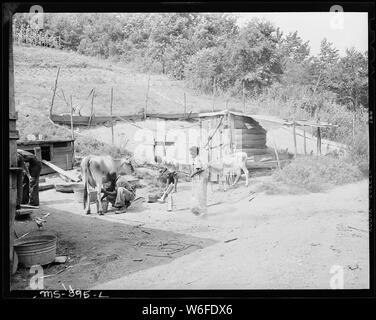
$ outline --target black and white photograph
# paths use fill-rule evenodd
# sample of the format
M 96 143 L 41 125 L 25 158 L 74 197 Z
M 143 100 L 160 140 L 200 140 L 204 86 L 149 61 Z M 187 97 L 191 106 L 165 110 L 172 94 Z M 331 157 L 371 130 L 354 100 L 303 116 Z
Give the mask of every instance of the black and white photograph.
M 42 5 L 30 3 L 29 10 L 17 11 L 17 5 L 9 18 L 9 127 L 9 284 L 11 293 L 35 291 L 48 298 L 72 291 L 78 298 L 118 290 L 318 290 L 366 290 L 371 289 L 370 248 L 373 223 L 370 208 L 370 129 L 369 74 L 369 17 L 367 10 L 349 11 L 345 6 L 328 4 L 326 12 L 287 12 L 231 11 L 181 10 L 119 11 L 110 12 L 49 10 Z

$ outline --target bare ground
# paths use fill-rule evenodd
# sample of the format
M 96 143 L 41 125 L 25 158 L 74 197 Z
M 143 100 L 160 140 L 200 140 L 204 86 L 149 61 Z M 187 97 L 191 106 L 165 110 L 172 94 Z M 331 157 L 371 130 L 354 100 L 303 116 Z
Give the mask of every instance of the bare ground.
M 316 193 L 293 195 L 268 195 L 256 192 L 254 199 L 250 201 L 249 190 L 242 183 L 239 187 L 225 192 L 217 190 L 218 186 L 209 187 L 209 204 L 222 203 L 210 206 L 206 217 L 195 217 L 188 209 L 191 190 L 188 183 L 181 183 L 174 197 L 174 212 L 167 212 L 164 204 L 144 204 L 140 207 L 131 209 L 126 214 L 116 215 L 110 212 L 102 217 L 96 215 L 82 216 L 82 206 L 76 202 L 72 194 L 62 194 L 52 190 L 41 193 L 42 209 L 51 213 L 46 229 L 57 233 L 59 240 L 58 252 L 72 257 L 71 267 L 57 276 L 45 278 L 46 287 L 59 288 L 61 283 L 70 284 L 75 288 L 118 289 L 322 289 L 330 288 L 331 266 L 338 265 L 344 268 L 344 289 L 369 288 L 368 182 L 364 181 L 337 187 L 325 193 Z M 160 243 L 194 244 L 175 254 L 172 258 L 147 256 L 146 254 L 167 255 Z M 26 288 L 26 270 L 15 275 L 15 288 Z M 138 195 L 147 195 L 148 188 L 138 189 Z M 60 264 L 47 272 L 52 273 L 64 267 Z M 143 246 L 137 244 L 147 241 Z

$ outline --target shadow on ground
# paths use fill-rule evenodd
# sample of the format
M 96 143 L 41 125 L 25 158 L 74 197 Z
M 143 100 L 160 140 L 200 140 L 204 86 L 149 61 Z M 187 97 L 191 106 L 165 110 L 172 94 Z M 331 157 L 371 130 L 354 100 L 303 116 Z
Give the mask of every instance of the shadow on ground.
M 122 223 L 115 223 L 96 218 L 95 214 L 88 216 L 79 215 L 49 207 L 43 207 L 36 215 L 40 215 L 49 212 L 47 223 L 39 231 L 34 221 L 17 221 L 15 226 L 17 234 L 21 235 L 30 232 L 25 238 L 32 235 L 46 233 L 54 233 L 57 237 L 57 256 L 64 255 L 69 256 L 69 261 L 64 264 L 51 264 L 44 267 L 44 289 L 63 289 L 70 286 L 75 289 L 86 289 L 107 281 L 116 279 L 123 276 L 159 265 L 168 263 L 179 257 L 213 244 L 215 240 L 195 237 L 177 233 L 155 229 L 143 228 L 141 224 L 132 226 Z M 16 274 L 12 277 L 11 286 L 12 290 L 19 290 L 28 289 L 29 283 L 33 274 L 29 274 L 29 269 L 20 267 Z

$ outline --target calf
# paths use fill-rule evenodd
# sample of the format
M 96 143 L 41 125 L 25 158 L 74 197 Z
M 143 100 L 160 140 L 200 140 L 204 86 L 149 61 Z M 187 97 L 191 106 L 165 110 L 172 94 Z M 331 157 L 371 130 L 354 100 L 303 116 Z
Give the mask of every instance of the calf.
M 247 156 L 246 152 L 235 152 L 235 153 L 222 156 L 222 161 L 218 162 L 211 162 L 207 165 L 209 169 L 215 172 L 219 173 L 224 183 L 224 188 L 226 191 L 226 182 L 228 175 L 236 175 L 235 181 L 232 182 L 231 185 L 235 185 L 239 180 L 241 175 L 241 171 L 245 172 L 246 181 L 245 185 L 248 186 L 249 182 L 249 172 L 246 166 Z

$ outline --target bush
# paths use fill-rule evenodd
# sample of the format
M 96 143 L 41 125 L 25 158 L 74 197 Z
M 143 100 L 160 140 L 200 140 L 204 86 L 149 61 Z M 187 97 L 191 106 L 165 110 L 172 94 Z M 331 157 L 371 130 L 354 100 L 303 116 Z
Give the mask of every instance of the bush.
M 362 179 L 362 174 L 358 167 L 347 162 L 343 159 L 339 159 L 328 156 L 315 156 L 311 157 L 304 157 L 296 159 L 280 171 L 274 173 L 273 178 L 278 182 L 282 182 L 288 185 L 298 187 L 298 186 L 312 192 L 319 192 L 324 190 L 331 185 L 339 185 L 356 181 Z
M 130 155 L 130 152 L 124 149 L 104 143 L 95 139 L 91 137 L 85 136 L 77 136 L 75 142 L 75 153 L 79 156 L 86 156 L 91 154 L 94 155 L 109 155 L 115 158 L 119 158 Z

